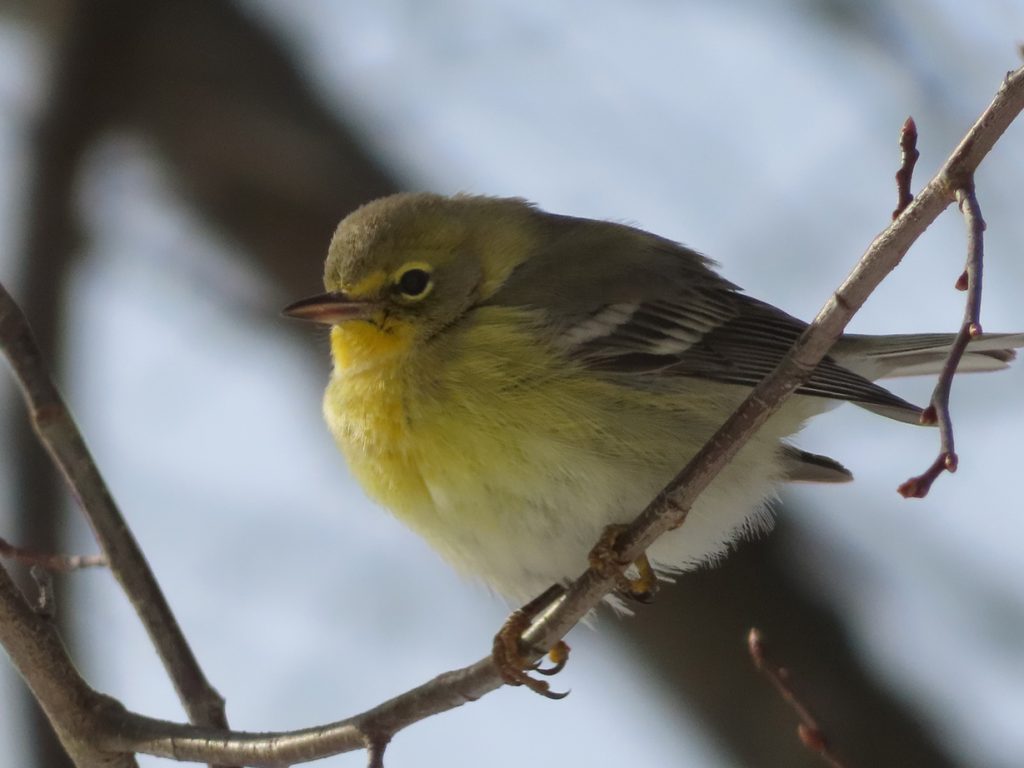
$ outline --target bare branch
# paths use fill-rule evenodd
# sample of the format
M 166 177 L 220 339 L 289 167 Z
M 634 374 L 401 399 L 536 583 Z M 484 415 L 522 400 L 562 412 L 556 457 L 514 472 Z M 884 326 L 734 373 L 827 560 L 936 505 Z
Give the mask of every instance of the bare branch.
M 277 768 L 314 760 L 366 747 L 369 742 L 393 735 L 412 724 L 480 698 L 503 684 L 489 656 L 470 666 L 441 674 L 424 684 L 360 714 L 337 722 L 290 732 L 254 733 L 222 730 L 168 722 L 128 712 L 110 712 L 106 726 L 96 732 L 101 746 L 112 751 L 138 752 L 177 760 L 203 762 L 216 761 Z
M 141 550 L 119 510 L 58 390 L 51 379 L 24 315 L 5 288 L 0 283 L 0 348 L 8 359 L 24 397 L 34 429 L 61 472 L 92 526 L 98 541 L 110 564 L 111 570 L 126 592 L 156 648 L 192 722 L 227 728 L 223 700 L 206 679 Z
M 801 699 L 792 687 L 788 669 L 769 662 L 762 635 L 758 629 L 752 627 L 748 635 L 748 650 L 755 667 L 769 679 L 785 702 L 794 710 L 800 721 L 797 731 L 800 741 L 809 749 L 817 753 L 833 768 L 843 768 L 843 763 L 831 750 L 824 732 L 806 704 Z
M 49 571 L 64 573 L 91 567 L 104 567 L 108 565 L 107 558 L 102 555 L 75 555 L 44 553 L 16 546 L 0 537 L 0 557 L 11 559 L 29 565 L 38 566 Z
M 957 281 L 956 288 L 967 291 L 963 322 L 940 373 L 928 407 L 921 415 L 922 423 L 938 425 L 940 436 L 940 454 L 925 472 L 902 483 L 896 490 L 906 498 L 922 498 L 926 496 L 932 484 L 944 471 L 955 472 L 958 466 L 950 409 L 950 397 L 953 378 L 970 341 L 982 334 L 980 315 L 982 292 L 984 222 L 972 181 L 956 190 L 956 198 L 967 225 L 967 264 L 964 272 Z

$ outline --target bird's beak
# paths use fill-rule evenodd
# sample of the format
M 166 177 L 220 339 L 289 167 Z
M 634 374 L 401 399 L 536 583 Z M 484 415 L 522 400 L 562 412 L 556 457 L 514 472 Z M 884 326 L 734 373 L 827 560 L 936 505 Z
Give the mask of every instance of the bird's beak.
M 355 300 L 341 292 L 330 292 L 303 299 L 289 305 L 282 310 L 282 315 L 306 321 L 329 325 L 339 324 L 351 320 L 364 319 L 370 316 L 377 307 L 375 301 Z

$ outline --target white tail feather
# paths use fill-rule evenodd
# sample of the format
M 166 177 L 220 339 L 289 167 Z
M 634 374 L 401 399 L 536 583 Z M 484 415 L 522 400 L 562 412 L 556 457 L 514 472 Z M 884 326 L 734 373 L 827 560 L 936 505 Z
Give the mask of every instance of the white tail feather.
M 941 371 L 955 337 L 951 334 L 909 334 L 905 335 L 878 336 L 846 335 L 836 345 L 832 354 L 837 362 L 869 379 L 922 375 L 935 375 Z M 971 341 L 958 367 L 958 372 L 986 372 L 1006 368 L 1016 355 L 1014 349 L 1024 347 L 1024 333 L 1010 334 L 987 334 Z

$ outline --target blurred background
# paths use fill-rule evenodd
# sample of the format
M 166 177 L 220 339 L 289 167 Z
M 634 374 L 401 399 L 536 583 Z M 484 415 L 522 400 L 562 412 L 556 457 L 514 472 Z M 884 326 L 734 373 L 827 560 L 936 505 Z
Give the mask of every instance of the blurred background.
M 690 245 L 721 261 L 725 276 L 795 315 L 810 318 L 891 216 L 900 124 L 912 113 L 921 133 L 916 189 L 929 178 L 1017 62 L 1024 8 L 1017 0 L 608 1 L 527 3 L 508 0 L 242 0 L 5 0 L 0 17 L 0 278 L 24 307 L 93 451 L 236 728 L 287 729 L 342 718 L 485 654 L 508 608 L 478 585 L 461 582 L 425 545 L 361 496 L 318 415 L 328 368 L 325 335 L 280 319 L 282 305 L 319 290 L 322 258 L 335 222 L 362 202 L 398 189 L 519 195 L 557 212 L 626 221 Z M 697 767 L 819 765 L 794 738 L 795 719 L 746 657 L 745 631 L 759 625 L 849 766 L 1019 766 L 1024 764 L 1024 507 L 1017 482 L 1024 449 L 1024 365 L 1006 373 L 957 379 L 953 405 L 961 467 L 922 501 L 904 501 L 894 488 L 932 462 L 938 436 L 844 406 L 806 429 L 800 445 L 841 459 L 858 477 L 853 485 L 787 490 L 772 535 L 740 546 L 720 567 L 685 576 L 630 621 L 607 616 L 572 633 L 573 661 L 555 684 L 574 693 L 557 704 L 511 688 L 402 732 L 388 749 L 388 766 L 636 765 Z M 181 720 L 181 708 L 143 631 L 108 572 L 91 570 L 56 580 L 64 634 L 88 681 L 142 713 Z M 8 376 L 0 376 L 0 536 L 48 551 L 93 552 L 91 536 L 32 436 Z M 932 228 L 855 320 L 855 332 L 956 330 L 964 297 L 951 289 L 964 261 L 963 221 L 952 210 Z M 988 222 L 984 329 L 1022 331 L 1024 126 L 1014 125 L 981 168 L 977 190 Z M 0 765 L 60 767 L 67 763 L 10 665 L 0 664 Z M 932 382 L 913 379 L 893 387 L 911 400 L 926 402 Z M 324 766 L 362 766 L 359 753 L 324 760 Z

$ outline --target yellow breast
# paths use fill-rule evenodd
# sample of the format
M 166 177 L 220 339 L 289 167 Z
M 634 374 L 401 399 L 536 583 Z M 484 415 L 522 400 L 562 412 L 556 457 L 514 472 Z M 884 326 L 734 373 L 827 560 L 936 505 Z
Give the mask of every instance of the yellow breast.
M 331 334 L 331 349 L 335 367 L 324 400 L 324 414 L 329 427 L 342 450 L 354 475 L 370 496 L 391 508 L 399 498 L 407 502 L 423 497 L 424 489 L 415 461 L 415 453 L 405 405 L 408 387 L 408 372 L 405 368 L 410 342 L 410 329 L 392 328 L 386 331 L 370 323 L 359 321 L 333 327 Z
M 448 530 L 471 526 L 482 533 L 499 524 L 498 517 L 534 497 L 541 499 L 550 493 L 549 475 L 571 488 L 574 474 L 591 474 L 593 469 L 571 451 L 587 451 L 603 460 L 622 459 L 611 435 L 600 429 L 604 414 L 622 406 L 622 393 L 589 377 L 575 376 L 544 351 L 531 334 L 527 313 L 489 307 L 478 311 L 475 323 L 449 332 L 419 348 L 411 348 L 411 331 L 382 331 L 367 323 L 353 323 L 333 329 L 331 343 L 336 366 L 323 403 L 326 417 L 353 473 L 368 493 L 430 539 L 446 538 Z M 607 441 L 603 449 L 594 444 Z

